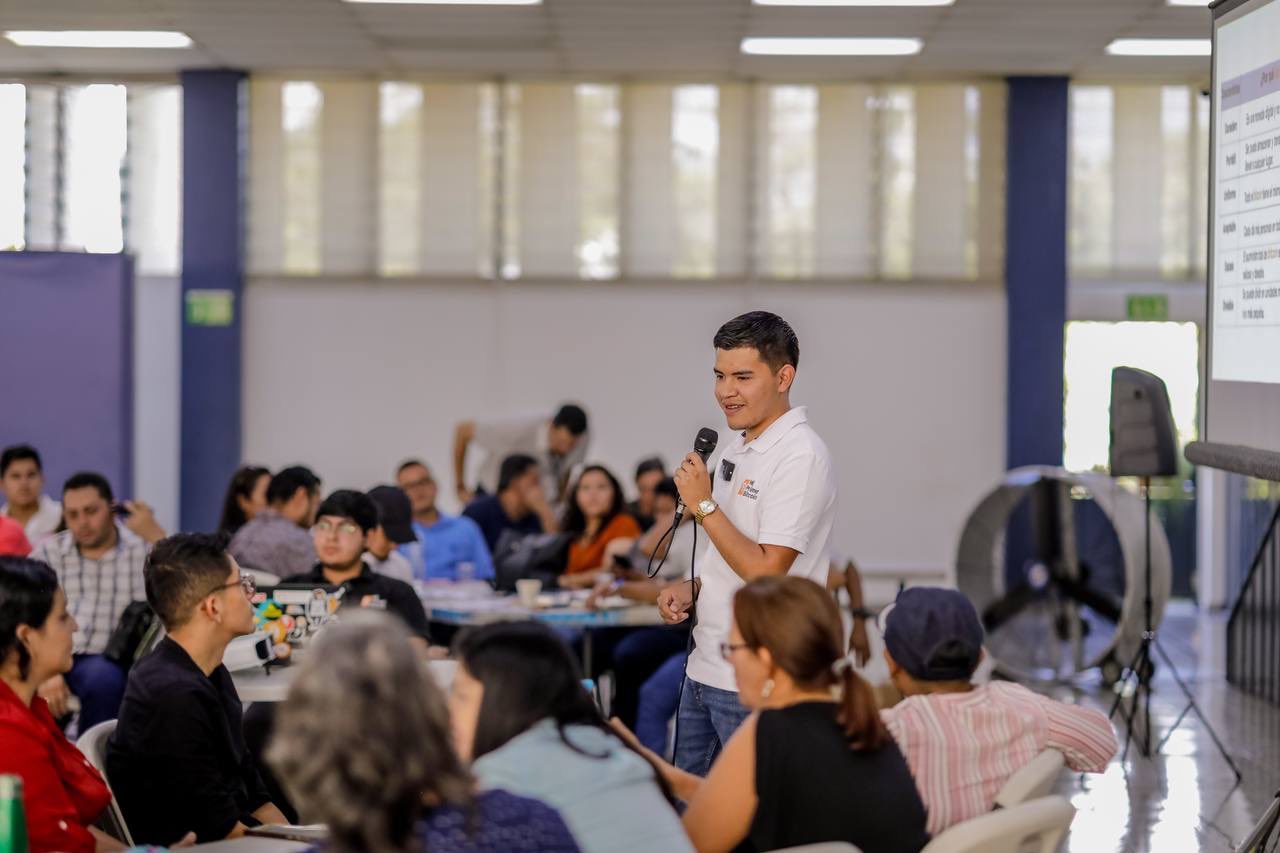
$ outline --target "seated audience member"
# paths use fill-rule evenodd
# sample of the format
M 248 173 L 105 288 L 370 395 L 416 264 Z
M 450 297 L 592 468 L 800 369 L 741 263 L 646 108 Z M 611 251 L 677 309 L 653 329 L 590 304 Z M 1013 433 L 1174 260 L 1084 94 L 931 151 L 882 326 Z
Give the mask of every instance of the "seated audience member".
M 60 503 L 43 494 L 44 482 L 41 458 L 35 448 L 28 445 L 16 445 L 5 448 L 0 454 L 0 484 L 5 502 L 0 508 L 0 516 L 7 516 L 22 525 L 29 542 L 35 547 L 54 534 L 62 523 L 62 509 Z
M 634 519 L 626 513 L 621 487 L 616 478 L 605 467 L 593 465 L 583 471 L 573 489 L 562 526 L 563 532 L 575 534 L 569 547 L 567 564 L 561 582 L 562 586 L 583 588 L 594 585 L 601 570 L 606 569 L 605 560 L 606 548 L 613 540 L 626 538 L 633 539 L 640 535 L 640 530 Z
M 31 552 L 32 548 L 22 525 L 10 518 L 0 515 L 0 556 L 27 557 Z
M 537 461 L 531 456 L 517 454 L 507 457 L 503 462 L 496 494 L 478 497 L 469 504 L 462 514 L 480 527 L 490 552 L 494 552 L 503 533 L 509 529 L 524 535 L 555 531 L 558 524 L 547 500 L 539 472 Z
M 79 731 L 85 731 L 100 722 L 115 718 L 125 689 L 125 672 L 103 654 L 124 610 L 133 602 L 146 600 L 143 571 L 149 544 L 165 537 L 147 504 L 127 500 L 122 507 L 128 514 L 121 525 L 116 519 L 113 493 L 107 481 L 100 474 L 83 472 L 74 475 L 64 484 L 62 505 L 67 529 L 42 543 L 31 556 L 53 567 L 68 598 L 68 608 L 78 625 L 75 635 L 73 668 L 64 675 L 56 675 L 39 689 L 55 717 L 61 719 L 69 713 L 69 701 L 72 694 L 80 700 Z
M 254 517 L 267 508 L 267 489 L 271 479 L 270 471 L 264 467 L 254 466 L 242 466 L 234 473 L 225 496 L 218 531 L 230 537 Z
M 109 805 L 111 796 L 106 782 L 59 729 L 44 700 L 37 695 L 38 685 L 70 669 L 76 620 L 68 611 L 66 597 L 53 571 L 43 562 L 0 556 L 0 774 L 13 774 L 22 780 L 27 840 L 31 853 L 113 851 L 124 850 L 126 846 L 90 825 Z
M 163 623 L 168 635 L 132 668 L 117 727 L 107 746 L 107 774 L 135 842 L 164 846 L 193 831 L 200 843 L 241 836 L 246 828 L 263 823 L 284 823 L 284 816 L 270 800 L 256 766 L 245 746 L 241 728 L 242 704 L 222 657 L 231 640 L 254 631 L 252 575 L 244 573 L 225 549 L 225 538 L 215 534 L 177 534 L 155 545 L 146 565 L 146 598 Z
M 879 718 L 870 686 L 855 673 L 852 659 L 845 655 L 841 615 L 829 592 L 806 578 L 771 576 L 752 581 L 735 593 L 730 639 L 719 651 L 733 666 L 741 701 L 754 711 L 726 744 L 705 780 L 664 763 L 664 773 L 678 795 L 689 804 L 683 823 L 698 850 L 728 850 L 744 844 L 761 851 L 828 842 L 847 842 L 868 853 L 920 850 L 928 841 L 925 811 L 905 759 Z
M 366 549 L 363 559 L 376 572 L 412 584 L 414 576 L 412 567 L 408 559 L 398 550 L 399 546 L 416 542 L 412 524 L 412 510 L 408 497 L 398 487 L 382 485 L 372 489 L 366 494 L 374 503 L 378 512 L 378 525 L 367 534 Z
M 281 705 L 267 757 L 306 821 L 325 822 L 331 836 L 322 849 L 338 851 L 398 851 L 414 849 L 442 853 L 569 853 L 579 850 L 561 816 L 547 804 L 495 789 L 480 791 L 452 747 L 444 696 L 406 643 L 409 638 L 402 625 L 371 612 L 326 629 L 299 668 L 286 702 Z
M 449 516 L 436 508 L 438 486 L 426 464 L 416 460 L 411 460 L 402 464 L 397 472 L 397 483 L 410 499 L 413 511 L 414 529 L 418 541 L 403 548 L 412 565 L 415 577 L 422 580 L 494 579 L 494 569 L 490 553 L 480 529 L 473 520 L 464 516 Z
M 929 812 L 929 829 L 934 835 L 955 824 L 991 811 L 997 793 L 1011 775 L 1048 747 L 1061 751 L 1072 771 L 1101 772 L 1117 750 L 1116 737 L 1109 721 L 1102 712 L 1051 700 L 1013 682 L 995 681 L 978 687 L 969 682 L 983 656 L 983 629 L 975 608 L 958 590 L 918 587 L 904 590 L 884 617 L 885 656 L 893 683 L 907 698 L 882 712 L 883 719 L 906 757 Z
M 319 559 L 311 571 L 282 579 L 284 583 L 310 583 L 345 587 L 341 607 L 369 607 L 384 609 L 400 618 L 414 636 L 416 643 L 425 651 L 430 635 L 426 616 L 421 602 L 411 584 L 374 572 L 362 559 L 368 534 L 378 526 L 378 506 L 365 494 L 351 490 L 338 490 L 329 495 L 319 506 L 313 531 L 315 556 Z
M 453 650 L 459 662 L 449 698 L 455 746 L 484 789 L 502 789 L 541 800 L 560 811 L 582 851 L 689 851 L 689 842 L 651 764 L 614 736 L 581 683 L 581 675 L 570 650 L 551 628 L 535 622 L 495 624 L 462 633 Z
M 547 497 L 555 505 L 562 501 L 570 473 L 585 460 L 590 440 L 587 414 L 579 405 L 565 404 L 549 422 L 543 417 L 522 418 L 488 422 L 468 421 L 458 424 L 455 430 L 453 458 L 456 492 L 461 505 L 466 506 L 475 496 L 465 485 L 466 454 L 470 448 L 477 448 L 486 453 L 479 476 L 479 489 L 493 495 L 498 489 L 501 463 L 509 456 L 519 454 L 531 456 L 538 462 Z
M 320 479 L 311 471 L 302 465 L 283 469 L 272 477 L 266 491 L 267 506 L 238 530 L 230 541 L 229 552 L 246 570 L 258 570 L 282 577 L 307 571 L 314 562 L 314 547 L 308 531 L 314 522 L 320 495 Z
M 635 483 L 637 491 L 637 499 L 627 505 L 627 510 L 636 520 L 642 531 L 648 531 L 655 523 L 654 495 L 656 486 L 667 477 L 663 461 L 657 457 L 650 457 L 638 463 L 635 473 Z

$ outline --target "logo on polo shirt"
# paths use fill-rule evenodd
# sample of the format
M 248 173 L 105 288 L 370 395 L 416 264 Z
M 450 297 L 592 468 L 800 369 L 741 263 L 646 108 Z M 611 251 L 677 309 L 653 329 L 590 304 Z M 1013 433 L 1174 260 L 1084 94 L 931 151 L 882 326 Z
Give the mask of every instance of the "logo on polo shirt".
M 741 497 L 745 497 L 752 500 L 757 500 L 759 496 L 759 489 L 754 487 L 754 480 L 748 479 L 743 481 L 737 494 Z

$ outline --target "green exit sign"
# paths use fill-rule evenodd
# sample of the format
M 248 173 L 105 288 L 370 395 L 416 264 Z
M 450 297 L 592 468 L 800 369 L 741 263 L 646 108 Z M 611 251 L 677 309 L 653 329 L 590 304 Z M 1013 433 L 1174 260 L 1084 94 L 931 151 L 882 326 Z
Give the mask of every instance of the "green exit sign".
M 1127 300 L 1127 318 L 1132 321 L 1167 321 L 1169 316 L 1167 295 L 1161 294 L 1154 294 L 1150 295 L 1139 295 L 1129 296 Z
M 234 318 L 234 291 L 227 289 L 195 289 L 187 291 L 185 299 L 185 315 L 187 324 L 191 326 L 218 327 L 230 326 Z

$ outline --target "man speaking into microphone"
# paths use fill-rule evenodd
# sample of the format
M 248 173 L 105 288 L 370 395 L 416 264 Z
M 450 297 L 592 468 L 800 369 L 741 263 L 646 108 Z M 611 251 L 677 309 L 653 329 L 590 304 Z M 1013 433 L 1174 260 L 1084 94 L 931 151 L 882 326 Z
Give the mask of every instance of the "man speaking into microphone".
M 698 579 L 672 585 L 662 590 L 657 601 L 665 621 L 672 624 L 687 621 L 696 598 L 696 622 L 677 719 L 676 766 L 704 777 L 716 755 L 748 714 L 738 695 L 731 658 L 741 652 L 730 640 L 733 595 L 748 581 L 768 575 L 793 574 L 825 585 L 829 567 L 831 534 L 836 510 L 837 488 L 828 448 L 808 423 L 805 407 L 791 408 L 790 395 L 799 362 L 798 338 L 788 323 L 776 314 L 756 310 L 725 323 L 715 335 L 715 396 L 733 432 L 710 471 L 697 452 L 687 455 L 674 477 L 681 498 L 711 541 L 696 565 Z M 760 696 L 751 697 L 753 705 L 767 704 L 774 684 L 766 679 Z

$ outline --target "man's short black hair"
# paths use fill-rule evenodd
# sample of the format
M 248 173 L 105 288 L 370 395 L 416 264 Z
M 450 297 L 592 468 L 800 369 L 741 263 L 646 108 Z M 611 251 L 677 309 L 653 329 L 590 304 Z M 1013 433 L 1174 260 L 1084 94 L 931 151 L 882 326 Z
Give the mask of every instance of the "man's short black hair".
M 112 503 L 114 499 L 112 490 L 106 478 L 99 473 L 82 471 L 74 474 L 65 481 L 62 491 L 64 495 L 70 490 L 85 488 L 94 488 L 107 503 Z
M 584 409 L 576 404 L 565 404 L 559 409 L 552 422 L 553 426 L 566 428 L 573 436 L 582 436 L 588 429 L 588 418 Z
M 316 494 L 319 490 L 321 481 L 309 468 L 302 466 L 291 466 L 280 471 L 273 476 L 269 483 L 266 494 L 266 499 L 269 505 L 285 503 L 292 498 L 299 489 L 304 489 L 310 494 Z
M 530 456 L 523 454 L 514 454 L 505 458 L 501 464 L 499 477 L 498 492 L 502 492 L 508 489 L 515 480 L 523 475 L 531 468 L 536 468 L 538 464 L 537 460 Z
M 33 461 L 38 471 L 43 472 L 42 462 L 38 451 L 30 445 L 26 444 L 7 446 L 0 455 L 0 478 L 6 473 L 11 464 L 24 459 Z
M 430 471 L 429 467 L 422 461 L 414 457 L 403 462 L 398 466 L 396 471 L 397 477 L 406 469 L 415 466 L 424 468 L 426 470 Z
M 715 335 L 712 345 L 717 349 L 731 350 L 741 348 L 752 348 L 757 350 L 761 359 L 775 373 L 787 364 L 798 367 L 799 357 L 798 339 L 792 327 L 778 315 L 763 311 L 753 311 L 739 316 L 722 325 Z
M 147 558 L 144 568 L 144 579 L 147 601 L 159 617 L 167 630 L 178 628 L 189 620 L 195 607 L 202 599 L 224 587 L 232 570 L 225 534 L 178 533 L 156 543 Z
M 660 457 L 655 456 L 641 460 L 637 465 L 634 477 L 637 481 L 644 475 L 655 471 L 661 473 L 665 474 L 666 470 L 664 462 Z
M 378 508 L 372 499 L 362 492 L 346 489 L 335 491 L 325 498 L 317 510 L 316 517 L 331 516 L 349 518 L 362 528 L 365 534 L 378 527 L 380 522 Z
M 679 501 L 679 496 L 678 489 L 673 478 L 667 477 L 658 483 L 655 488 L 655 496 L 660 495 L 665 495 L 675 500 Z

